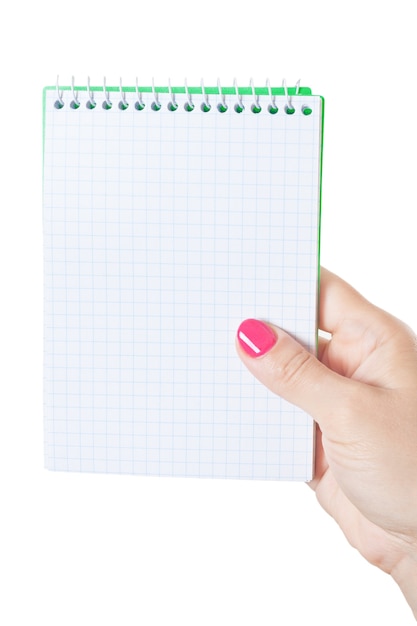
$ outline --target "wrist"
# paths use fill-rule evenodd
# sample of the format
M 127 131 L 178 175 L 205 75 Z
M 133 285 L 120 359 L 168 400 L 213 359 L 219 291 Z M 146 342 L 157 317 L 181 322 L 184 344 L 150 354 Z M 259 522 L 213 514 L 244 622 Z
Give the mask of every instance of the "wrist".
M 398 562 L 391 572 L 391 576 L 398 584 L 404 596 L 411 608 L 417 621 L 417 548 L 406 553 Z

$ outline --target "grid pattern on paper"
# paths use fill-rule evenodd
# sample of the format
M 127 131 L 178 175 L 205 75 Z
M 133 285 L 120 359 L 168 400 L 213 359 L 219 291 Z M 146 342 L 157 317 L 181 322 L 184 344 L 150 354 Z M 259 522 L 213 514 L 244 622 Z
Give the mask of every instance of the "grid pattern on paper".
M 144 94 L 145 110 L 136 111 L 134 94 L 127 94 L 128 109 L 103 110 L 98 93 L 96 109 L 88 110 L 81 95 L 79 109 L 70 108 L 71 93 L 66 91 L 64 108 L 55 109 L 56 93 L 46 90 L 44 166 L 45 329 L 45 466 L 57 470 L 235 478 L 309 480 L 312 471 L 313 425 L 309 416 L 271 394 L 246 371 L 235 354 L 234 339 L 239 322 L 248 317 L 265 318 L 284 328 L 313 350 L 316 336 L 321 100 L 317 97 L 307 98 L 313 114 L 306 116 L 298 110 L 302 97 L 293 96 L 294 115 L 282 114 L 286 100 L 277 98 L 279 113 L 251 113 L 249 96 L 243 97 L 245 111 L 219 113 L 213 105 L 211 112 L 185 111 L 181 102 L 176 112 L 168 111 L 169 94 L 160 94 L 161 111 L 151 110 L 152 94 Z

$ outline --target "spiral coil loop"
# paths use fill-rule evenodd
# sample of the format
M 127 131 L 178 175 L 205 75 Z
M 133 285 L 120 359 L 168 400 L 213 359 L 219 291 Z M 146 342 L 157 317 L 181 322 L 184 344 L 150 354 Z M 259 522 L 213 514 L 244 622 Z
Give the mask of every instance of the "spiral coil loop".
M 253 113 L 257 113 L 261 112 L 261 108 L 259 102 L 259 96 L 256 92 L 253 79 L 251 77 L 250 81 L 250 85 L 252 90 L 253 103 L 251 107 L 251 109 Z M 267 83 L 268 84 L 269 83 L 269 79 L 268 78 Z
M 60 91 L 59 84 L 59 76 L 57 76 L 56 85 L 56 91 L 57 99 L 55 103 L 55 108 L 59 109 L 64 107 L 65 103 L 62 97 L 63 93 L 64 92 Z
M 120 96 L 119 109 L 122 110 L 126 110 L 128 107 L 129 106 L 126 100 L 126 92 L 123 91 L 122 83 L 122 79 L 120 77 Z
M 80 103 L 78 97 L 78 92 L 75 91 L 74 82 L 74 75 L 72 78 L 71 84 L 72 100 L 70 104 L 71 108 L 76 109 L 80 108 Z
M 208 95 L 206 92 L 203 79 L 201 81 L 201 87 L 203 99 L 203 101 L 200 108 L 201 108 L 202 112 L 208 112 L 211 110 L 211 106 L 209 102 Z
M 108 110 L 112 108 L 112 103 L 109 98 L 109 94 L 107 90 L 106 83 L 106 79 L 104 76 L 103 81 L 103 94 L 104 96 L 103 109 Z
M 173 94 L 170 78 L 168 81 L 168 88 L 170 100 L 169 104 L 168 102 L 168 107 L 170 111 L 174 111 L 177 110 L 178 106 L 177 101 L 176 103 L 174 92 Z
M 221 102 L 219 103 L 217 109 L 218 107 L 219 112 L 224 113 L 228 110 L 228 107 L 226 103 L 225 95 L 222 90 L 220 80 L 219 78 L 217 82 L 219 97 L 220 95 Z
M 92 109 L 96 108 L 96 102 L 94 98 L 94 93 L 91 89 L 90 81 L 90 77 L 88 77 L 87 80 L 87 89 L 88 99 L 86 104 L 87 108 Z
M 136 94 L 137 100 L 135 104 L 135 108 L 140 111 L 144 109 L 145 107 L 145 105 L 143 101 L 142 94 L 139 90 L 138 79 L 136 76 Z
M 236 103 L 234 107 L 234 109 L 237 113 L 241 113 L 243 112 L 245 107 L 244 106 L 242 96 L 239 91 L 236 78 L 235 80 L 234 78 L 234 85 L 236 96 Z
M 185 83 L 185 88 L 186 98 L 187 102 L 185 103 L 184 107 L 186 111 L 190 112 L 194 109 L 194 105 L 188 88 L 187 80 L 185 78 L 184 85 Z

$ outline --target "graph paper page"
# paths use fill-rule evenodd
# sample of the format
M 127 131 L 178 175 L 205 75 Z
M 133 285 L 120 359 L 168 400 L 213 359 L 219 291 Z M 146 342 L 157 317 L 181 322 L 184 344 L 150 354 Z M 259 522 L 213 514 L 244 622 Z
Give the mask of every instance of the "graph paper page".
M 120 93 L 111 92 L 112 108 L 105 110 L 103 92 L 95 92 L 96 107 L 88 108 L 88 91 L 79 91 L 79 108 L 71 107 L 72 91 L 63 91 L 63 107 L 56 108 L 57 92 L 46 88 L 44 107 L 44 182 L 45 334 L 44 374 L 46 467 L 53 470 L 250 479 L 307 480 L 312 478 L 314 426 L 310 416 L 273 395 L 248 373 L 236 355 L 235 337 L 238 326 L 245 318 L 260 318 L 281 326 L 314 352 L 316 339 L 322 100 L 314 96 L 292 96 L 293 115 L 285 114 L 286 97 L 276 97 L 277 114 L 268 113 L 268 98 L 260 98 L 261 113 L 252 113 L 253 96 L 242 95 L 243 112 L 236 112 L 232 95 L 226 113 L 218 112 L 219 95 L 210 96 L 211 111 L 201 111 L 202 96 L 194 95 L 194 111 L 184 110 L 185 95 L 176 94 L 177 111 L 169 111 L 170 93 L 158 93 L 160 110 L 152 110 L 153 93 L 142 94 L 143 110 L 138 110 L 134 91 L 125 94 L 127 108 L 119 108 Z M 306 116 L 300 109 L 307 99 L 312 112 Z

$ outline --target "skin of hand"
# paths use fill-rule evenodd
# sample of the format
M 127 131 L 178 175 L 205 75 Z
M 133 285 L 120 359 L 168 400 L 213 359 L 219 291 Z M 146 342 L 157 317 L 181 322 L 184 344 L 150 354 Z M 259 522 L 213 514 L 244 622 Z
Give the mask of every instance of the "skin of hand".
M 317 422 L 316 459 L 315 478 L 310 484 L 323 508 L 336 520 L 350 543 L 370 562 L 390 574 L 398 583 L 417 618 L 417 339 L 414 333 L 402 322 L 371 304 L 343 280 L 322 268 L 320 290 L 319 328 L 330 333 L 331 339 L 319 341 L 318 358 L 308 352 L 284 331 L 268 324 L 267 330 L 275 335 L 267 351 L 259 356 L 251 353 L 239 339 L 236 343 L 239 356 L 250 371 L 272 391 L 305 410 Z

